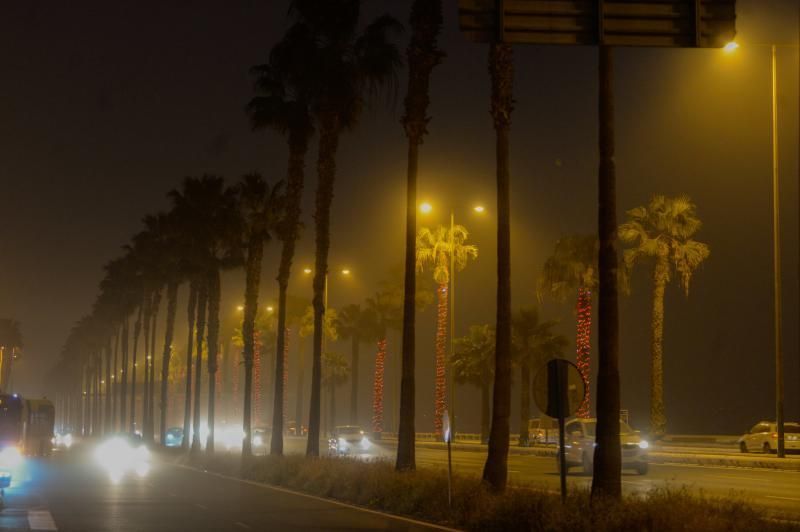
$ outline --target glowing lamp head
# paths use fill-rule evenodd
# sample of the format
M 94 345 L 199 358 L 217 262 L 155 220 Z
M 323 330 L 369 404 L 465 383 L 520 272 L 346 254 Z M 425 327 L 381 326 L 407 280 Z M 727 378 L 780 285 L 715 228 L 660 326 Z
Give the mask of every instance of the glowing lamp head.
M 271 306 L 269 306 L 266 308 L 267 312 L 271 312 L 270 313 L 274 311 L 274 308 Z
M 342 269 L 341 271 L 342 275 L 349 276 L 351 274 L 351 270 L 349 269 Z
M 485 207 L 482 205 L 476 205 L 473 209 L 475 212 L 481 214 L 485 212 Z
M 733 41 L 729 41 L 723 48 L 723 50 L 727 53 L 731 53 L 737 50 L 740 46 L 737 42 Z
M 307 275 L 311 274 L 312 273 L 312 269 L 310 268 L 304 268 L 303 273 Z
M 423 202 L 420 206 L 420 210 L 423 214 L 427 214 L 431 212 L 432 212 L 433 208 L 431 204 L 427 202 Z

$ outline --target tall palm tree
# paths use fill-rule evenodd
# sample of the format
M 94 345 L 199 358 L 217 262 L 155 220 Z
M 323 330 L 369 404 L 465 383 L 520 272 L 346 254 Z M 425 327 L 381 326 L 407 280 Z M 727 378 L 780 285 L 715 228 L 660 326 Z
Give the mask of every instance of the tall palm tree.
M 349 423 L 353 425 L 358 425 L 358 405 L 360 350 L 360 344 L 365 335 L 365 314 L 362 310 L 361 306 L 357 304 L 352 304 L 344 307 L 339 310 L 335 326 L 340 338 L 351 340 L 351 357 L 350 361 L 351 375 L 351 385 L 350 402 Z
M 4 393 L 8 393 L 8 388 L 11 378 L 11 373 L 13 364 L 13 360 L 16 356 L 18 350 L 22 348 L 22 336 L 19 322 L 12 319 L 0 319 L 0 388 Z
M 343 355 L 332 352 L 326 352 L 323 358 L 323 370 L 322 383 L 323 387 L 327 388 L 329 393 L 329 425 L 332 430 L 336 425 L 336 389 L 347 381 L 350 372 L 350 368 L 347 361 Z
M 387 336 L 388 330 L 398 328 L 402 322 L 402 311 L 399 298 L 393 297 L 393 293 L 386 291 L 381 291 L 366 300 L 364 320 L 365 318 L 367 336 L 377 344 L 373 389 L 373 435 L 374 439 L 380 439 L 383 431 L 383 415 L 385 362 L 387 354 Z
M 295 418 L 296 430 L 300 430 L 303 413 L 303 405 L 305 382 L 306 367 L 303 345 L 303 340 L 308 337 L 313 337 L 314 331 L 314 310 L 312 305 L 306 305 L 304 314 L 295 317 L 298 325 L 297 376 L 297 386 Z M 336 310 L 332 308 L 328 308 L 324 316 L 324 336 L 328 343 L 338 340 L 339 336 L 337 325 L 339 321 L 338 314 Z M 288 306 L 291 315 L 291 303 Z
M 597 265 L 599 248 L 596 235 L 571 235 L 560 239 L 556 242 L 554 252 L 546 261 L 539 278 L 537 291 L 540 297 L 545 293 L 563 301 L 577 291 L 576 313 L 577 321 L 576 348 L 576 364 L 586 384 L 586 396 L 576 413 L 577 417 L 586 418 L 590 417 L 591 330 L 592 324 L 592 293 L 598 285 L 598 272 Z
M 403 308 L 401 387 L 400 396 L 400 417 L 396 466 L 397 471 L 414 470 L 416 466 L 415 459 L 415 336 L 416 248 L 417 176 L 419 148 L 427 131 L 430 80 L 433 69 L 442 61 L 444 54 L 438 47 L 438 38 L 443 25 L 442 0 L 414 0 L 409 20 L 412 31 L 411 39 L 407 51 L 409 76 L 403 124 L 408 140 L 408 157 L 406 207 L 406 231 Z
M 197 352 L 195 402 L 195 421 L 192 451 L 200 450 L 199 431 L 200 367 L 207 306 L 208 392 L 208 409 L 207 413 L 208 435 L 206 449 L 209 454 L 214 453 L 216 382 L 219 329 L 220 325 L 219 310 L 221 291 L 220 270 L 241 265 L 241 219 L 237 204 L 236 191 L 225 186 L 224 178 L 217 176 L 205 175 L 199 178 L 185 178 L 180 191 L 174 190 L 169 193 L 176 216 L 192 227 L 191 237 L 196 243 L 196 261 L 201 272 L 198 297 L 196 347 Z
M 458 271 L 463 270 L 470 259 L 477 259 L 478 251 L 476 246 L 466 243 L 469 234 L 465 226 L 455 225 L 451 230 L 440 225 L 433 230 L 423 227 L 418 233 L 416 243 L 416 266 L 419 271 L 429 267 L 433 270 L 433 278 L 437 286 L 436 290 L 438 301 L 436 336 L 434 429 L 439 436 L 442 432 L 442 422 L 446 401 L 446 363 L 448 316 L 448 289 L 451 265 Z
M 497 41 L 489 46 L 489 69 L 492 81 L 492 94 L 491 109 L 496 135 L 496 168 L 498 225 L 497 230 L 497 283 L 495 380 L 493 393 L 492 426 L 483 478 L 494 492 L 504 492 L 507 480 L 507 459 L 509 447 L 511 388 L 511 312 L 510 263 L 511 259 L 510 244 L 510 188 L 509 145 L 511 116 L 513 109 L 513 58 L 511 45 Z
M 666 287 L 675 274 L 687 297 L 692 275 L 710 253 L 708 245 L 692 239 L 703 225 L 697 215 L 695 204 L 686 196 L 670 198 L 656 194 L 646 206 L 635 207 L 627 212 L 627 221 L 619 226 L 619 238 L 630 246 L 623 253 L 625 279 L 627 279 L 636 264 L 647 261 L 653 264 L 653 300 L 651 324 L 651 397 L 650 428 L 653 435 L 659 439 L 666 432 L 666 419 L 664 405 L 663 374 L 663 343 L 664 297 Z
M 494 372 L 495 342 L 493 328 L 488 325 L 474 325 L 469 328 L 469 335 L 455 339 L 455 348 L 451 363 L 455 380 L 460 384 L 469 384 L 479 388 L 481 395 L 481 441 L 485 443 L 489 439 L 490 421 L 490 397 L 491 383 Z
M 549 360 L 562 357 L 568 342 L 565 336 L 557 334 L 552 330 L 558 322 L 552 321 L 542 321 L 536 308 L 520 308 L 512 317 L 512 330 L 513 352 L 514 358 L 520 369 L 520 412 L 519 445 L 525 446 L 529 445 L 530 395 L 532 371 L 539 371 Z
M 328 254 L 330 246 L 330 214 L 336 174 L 336 158 L 341 134 L 357 125 L 366 97 L 387 86 L 396 86 L 401 57 L 393 38 L 403 28 L 398 21 L 387 15 L 380 16 L 359 33 L 361 0 L 333 0 L 322 2 L 315 0 L 292 0 L 290 10 L 300 28 L 307 30 L 313 47 L 303 59 L 314 76 L 310 99 L 312 112 L 320 131 L 317 167 L 318 177 L 315 206 L 315 264 L 313 286 L 314 296 L 315 328 L 313 346 L 312 383 L 307 456 L 319 456 L 321 371 L 325 279 L 328 272 Z
M 184 409 L 182 449 L 186 452 L 189 448 L 191 430 L 192 408 L 192 364 L 193 346 L 195 331 L 195 323 L 197 315 L 198 291 L 198 282 L 195 277 L 190 278 L 188 301 L 187 302 L 187 328 L 188 334 L 186 352 L 186 363 Z
M 279 288 L 277 338 L 271 450 L 271 454 L 279 455 L 283 453 L 283 416 L 285 410 L 283 380 L 285 371 L 283 354 L 286 349 L 287 313 L 287 293 L 296 243 L 299 237 L 302 195 L 304 186 L 305 160 L 310 140 L 314 132 L 314 125 L 309 106 L 314 72 L 308 68 L 309 63 L 302 59 L 309 55 L 313 42 L 305 25 L 295 25 L 272 51 L 268 63 L 256 66 L 251 71 L 255 79 L 256 96 L 248 103 L 247 110 L 254 129 L 271 129 L 287 137 L 289 151 L 285 205 L 285 214 L 279 225 L 277 234 L 282 243 L 281 257 L 277 280 Z
M 251 416 L 252 410 L 252 387 L 254 356 L 255 322 L 258 306 L 258 295 L 264 247 L 271 237 L 271 233 L 277 226 L 283 215 L 283 185 L 281 181 L 272 188 L 259 174 L 249 174 L 242 178 L 237 188 L 239 208 L 241 212 L 243 235 L 243 245 L 246 257 L 244 262 L 246 271 L 244 315 L 242 325 L 244 368 L 245 372 L 243 418 L 244 439 L 241 456 L 247 457 L 252 454 Z

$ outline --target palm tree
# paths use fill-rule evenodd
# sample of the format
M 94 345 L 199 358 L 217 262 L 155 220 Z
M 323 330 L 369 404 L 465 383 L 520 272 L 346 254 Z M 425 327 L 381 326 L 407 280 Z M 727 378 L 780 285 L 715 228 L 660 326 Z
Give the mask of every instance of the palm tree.
M 356 304 L 352 304 L 344 307 L 339 310 L 335 326 L 340 338 L 351 340 L 351 358 L 350 362 L 351 374 L 351 383 L 350 404 L 349 423 L 353 425 L 358 425 L 358 394 L 360 351 L 360 343 L 365 334 L 365 314 L 362 310 L 360 305 Z
M 331 429 L 335 428 L 336 424 L 336 406 L 335 397 L 336 388 L 347 382 L 350 371 L 346 358 L 340 354 L 330 352 L 326 352 L 323 358 L 323 368 L 322 385 L 329 390 L 329 424 Z
M 307 69 L 308 62 L 296 59 L 306 56 L 312 43 L 304 25 L 296 25 L 272 51 L 268 63 L 252 67 L 257 95 L 248 104 L 247 109 L 254 129 L 272 129 L 287 137 L 289 152 L 284 218 L 280 222 L 277 233 L 282 242 L 281 258 L 277 280 L 279 288 L 277 337 L 271 454 L 281 455 L 283 451 L 283 417 L 285 409 L 284 400 L 283 376 L 285 372 L 283 353 L 285 352 L 287 324 L 287 293 L 296 243 L 299 236 L 302 194 L 304 185 L 305 159 L 314 128 L 309 102 L 313 71 Z
M 623 254 L 625 279 L 629 278 L 631 272 L 637 263 L 653 260 L 653 302 L 651 324 L 651 401 L 650 424 L 651 432 L 657 439 L 664 436 L 666 429 L 666 420 L 664 407 L 663 372 L 663 342 L 664 296 L 666 286 L 675 275 L 679 276 L 679 283 L 688 297 L 691 278 L 695 271 L 710 254 L 708 245 L 692 239 L 702 225 L 697 215 L 695 204 L 686 196 L 672 198 L 659 195 L 653 197 L 648 205 L 634 208 L 627 212 L 628 220 L 619 226 L 619 238 L 630 246 Z
M 305 359 L 303 345 L 303 340 L 308 337 L 313 337 L 314 331 L 314 313 L 313 306 L 306 304 L 305 311 L 301 316 L 294 316 L 295 320 L 299 322 L 298 333 L 298 340 L 297 388 L 295 418 L 296 430 L 300 431 L 303 412 L 303 403 L 305 383 Z M 329 342 L 338 340 L 338 314 L 335 309 L 330 308 L 325 312 L 324 323 L 324 331 L 325 339 Z M 292 305 L 289 304 L 290 311 Z M 301 435 L 301 431 L 296 433 Z
M 250 174 L 243 177 L 237 188 L 239 206 L 242 218 L 243 242 L 246 257 L 245 262 L 246 277 L 245 300 L 242 326 L 244 367 L 245 371 L 243 421 L 244 438 L 241 456 L 247 457 L 252 454 L 251 416 L 252 406 L 252 381 L 253 377 L 255 320 L 258 309 L 258 295 L 264 247 L 283 215 L 283 185 L 281 181 L 272 188 L 259 174 Z
M 492 94 L 491 109 L 496 135 L 496 167 L 498 224 L 497 233 L 497 278 L 496 333 L 495 380 L 493 393 L 492 426 L 483 478 L 494 492 L 504 492 L 507 480 L 507 458 L 509 447 L 511 388 L 511 299 L 510 276 L 510 191 L 509 146 L 511 116 L 513 109 L 513 58 L 511 45 L 497 41 L 489 46 L 489 69 L 492 81 Z
M 219 343 L 220 270 L 241 265 L 241 220 L 237 206 L 236 190 L 226 187 L 222 177 L 205 175 L 199 178 L 186 178 L 180 191 L 174 190 L 169 194 L 176 215 L 194 229 L 190 237 L 195 240 L 197 268 L 201 271 L 198 297 L 196 347 L 197 355 L 194 424 L 193 451 L 200 450 L 199 431 L 200 368 L 202 352 L 202 334 L 205 327 L 206 309 L 207 304 L 208 394 L 208 409 L 207 413 L 208 433 L 206 449 L 209 454 L 214 453 L 215 413 L 217 358 Z
M 403 308 L 400 415 L 396 469 L 402 471 L 415 469 L 415 341 L 416 244 L 417 176 L 419 148 L 427 131 L 430 80 L 433 69 L 442 61 L 444 54 L 438 47 L 438 38 L 442 28 L 443 20 L 441 0 L 415 0 L 411 8 L 410 21 L 412 32 L 410 43 L 407 50 L 409 77 L 403 122 L 408 142 L 408 158 L 406 208 L 406 235 Z
M 470 259 L 476 259 L 479 251 L 475 245 L 466 244 L 469 234 L 464 226 L 456 225 L 451 230 L 440 225 L 433 230 L 424 227 L 419 231 L 416 241 L 416 264 L 418 271 L 430 266 L 433 271 L 433 278 L 437 285 L 438 306 L 436 336 L 434 429 L 437 435 L 442 435 L 442 420 L 446 402 L 446 361 L 448 317 L 448 288 L 451 266 L 457 271 L 463 270 Z
M 538 310 L 534 308 L 520 308 L 512 318 L 512 329 L 513 355 L 520 368 L 520 381 L 521 391 L 519 441 L 519 446 L 527 446 L 529 442 L 528 428 L 530 417 L 530 397 L 532 370 L 539 371 L 549 360 L 562 357 L 564 350 L 568 344 L 566 337 L 555 333 L 553 329 L 558 323 L 554 321 L 541 321 Z
M 586 418 L 590 417 L 590 371 L 592 312 L 592 293 L 598 285 L 597 261 L 599 246 L 595 235 L 570 235 L 557 241 L 553 254 L 546 261 L 538 281 L 538 292 L 540 296 L 546 293 L 562 301 L 573 294 L 577 288 L 578 293 L 576 307 L 577 324 L 576 347 L 576 364 L 586 384 L 586 396 L 576 413 L 577 417 Z
M 296 27 L 308 32 L 309 38 L 306 42 L 314 45 L 302 59 L 314 74 L 310 100 L 312 112 L 320 131 L 317 167 L 318 179 L 315 207 L 315 264 L 313 286 L 313 304 L 315 316 L 311 399 L 307 448 L 307 456 L 319 456 L 321 374 L 325 279 L 328 272 L 328 254 L 330 246 L 330 215 L 336 172 L 336 156 L 341 134 L 357 124 L 367 96 L 375 93 L 383 87 L 396 85 L 398 69 L 401 63 L 400 53 L 392 38 L 403 28 L 399 22 L 387 15 L 379 17 L 367 26 L 362 33 L 358 32 L 362 0 L 334 0 L 323 2 L 316 0 L 292 0 L 290 11 L 298 21 Z
M 455 380 L 460 384 L 470 384 L 480 389 L 481 395 L 481 441 L 485 443 L 489 439 L 490 419 L 490 388 L 494 370 L 495 346 L 494 330 L 488 325 L 472 325 L 467 336 L 455 339 L 455 349 L 451 362 Z
M 197 315 L 198 293 L 198 282 L 196 278 L 190 278 L 189 293 L 187 304 L 187 328 L 188 334 L 186 352 L 186 363 L 184 409 L 182 449 L 186 452 L 189 448 L 191 430 L 192 408 L 192 366 L 193 344 L 195 332 L 195 323 Z
M 396 329 L 401 323 L 401 308 L 399 298 L 395 297 L 388 291 L 381 291 L 366 300 L 364 320 L 366 324 L 367 336 L 377 343 L 373 389 L 373 435 L 374 439 L 380 439 L 383 431 L 383 411 L 385 363 L 387 352 L 387 334 L 389 329 Z

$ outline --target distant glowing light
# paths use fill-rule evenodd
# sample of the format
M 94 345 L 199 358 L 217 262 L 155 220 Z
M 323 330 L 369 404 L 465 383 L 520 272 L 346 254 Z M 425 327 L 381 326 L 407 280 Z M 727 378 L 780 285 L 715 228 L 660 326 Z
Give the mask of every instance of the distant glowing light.
M 266 310 L 268 311 L 266 312 L 273 312 L 274 310 L 275 309 L 271 306 L 267 306 Z
M 312 269 L 310 268 L 304 268 L 303 273 L 307 275 L 312 273 Z
M 423 214 L 427 214 L 431 212 L 432 212 L 433 208 L 431 204 L 427 202 L 423 202 L 420 206 L 420 210 Z
M 242 311 L 244 310 L 244 306 L 240 305 L 238 306 L 237 307 L 237 311 L 241 312 Z
M 481 205 L 478 205 L 474 207 L 474 211 L 477 213 L 481 213 L 485 212 L 485 207 Z
M 344 269 L 340 272 L 344 275 L 347 276 L 351 274 L 351 270 L 349 269 Z
M 737 42 L 733 41 L 731 41 L 724 46 L 723 49 L 726 53 L 731 53 L 737 50 L 740 46 Z

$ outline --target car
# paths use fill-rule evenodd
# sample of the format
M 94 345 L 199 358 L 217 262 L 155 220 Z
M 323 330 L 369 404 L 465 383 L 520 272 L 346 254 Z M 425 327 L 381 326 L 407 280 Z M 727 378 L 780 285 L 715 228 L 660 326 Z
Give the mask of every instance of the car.
M 529 439 L 531 444 L 557 444 L 558 440 L 558 427 L 557 420 L 546 416 L 541 418 L 529 419 Z
M 596 418 L 575 418 L 567 421 L 565 425 L 565 437 L 566 473 L 572 467 L 582 467 L 584 474 L 591 475 L 593 470 L 594 450 L 596 446 L 595 438 Z M 620 420 L 620 434 L 622 457 L 622 469 L 635 469 L 640 475 L 647 474 L 649 468 L 648 461 L 648 454 L 649 442 L 641 437 L 639 432 L 632 429 L 624 420 Z M 560 460 L 557 454 L 556 459 L 557 466 L 560 467 Z
M 369 439 L 365 434 L 364 430 L 359 426 L 352 425 L 335 427 L 331 434 L 329 441 L 329 450 L 330 454 L 338 455 L 357 454 L 368 452 L 372 445 Z
M 167 428 L 164 445 L 169 448 L 182 447 L 184 435 L 183 428 L 179 427 L 172 427 L 168 429 Z
M 302 425 L 301 426 L 298 432 L 296 420 L 291 420 L 286 423 L 285 428 L 286 433 L 291 436 L 307 436 L 308 430 L 306 426 Z
M 749 432 L 743 435 L 738 441 L 739 448 L 742 453 L 747 453 L 753 451 L 768 453 L 777 452 L 778 440 L 777 424 L 775 422 L 761 421 L 752 427 Z M 784 448 L 788 451 L 800 451 L 800 424 L 792 422 L 786 422 L 784 425 Z
M 256 427 L 252 429 L 252 448 L 259 448 L 264 447 L 270 442 L 272 430 L 270 427 Z

